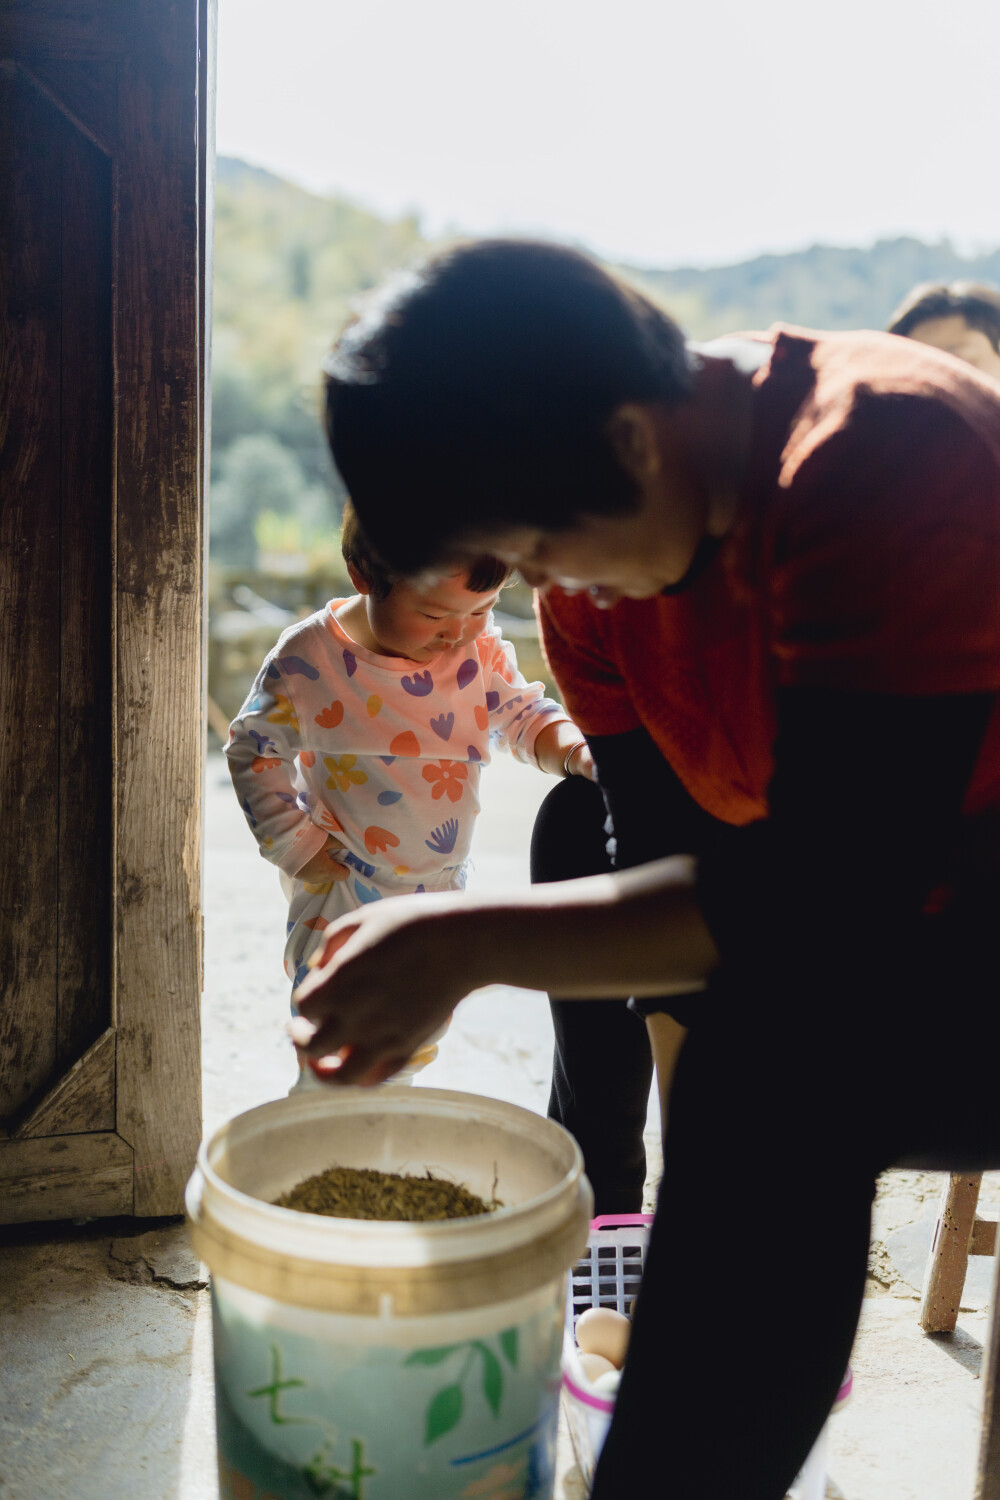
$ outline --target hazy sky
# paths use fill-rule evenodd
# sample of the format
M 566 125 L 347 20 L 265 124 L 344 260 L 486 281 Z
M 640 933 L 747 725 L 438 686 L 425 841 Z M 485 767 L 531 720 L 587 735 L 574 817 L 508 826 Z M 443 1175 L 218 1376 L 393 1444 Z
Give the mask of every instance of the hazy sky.
M 384 213 L 418 210 L 427 231 L 530 232 L 581 243 L 613 258 L 650 265 L 723 263 L 815 243 L 864 244 L 903 232 L 932 240 L 947 236 L 967 250 L 1000 244 L 1000 0 L 592 0 L 238 0 L 219 0 L 218 150 L 262 165 L 317 192 L 341 192 Z

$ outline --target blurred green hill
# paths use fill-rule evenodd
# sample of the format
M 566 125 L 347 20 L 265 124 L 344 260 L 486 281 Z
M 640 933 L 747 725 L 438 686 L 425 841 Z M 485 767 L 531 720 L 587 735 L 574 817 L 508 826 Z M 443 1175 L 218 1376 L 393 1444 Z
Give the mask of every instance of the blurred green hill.
M 231 567 L 260 568 L 262 554 L 273 559 L 277 573 L 293 574 L 306 557 L 319 567 L 336 570 L 336 529 L 342 497 L 328 458 L 318 418 L 320 362 L 326 349 L 351 312 L 353 300 L 428 246 L 415 216 L 387 220 L 350 202 L 318 196 L 240 160 L 223 157 L 217 163 L 215 212 L 211 531 L 214 562 Z M 916 282 L 965 276 L 1000 283 L 1000 251 L 964 259 L 946 241 L 934 246 L 904 238 L 879 242 L 868 250 L 820 247 L 709 269 L 619 268 L 669 310 L 692 337 L 701 338 L 784 320 L 814 327 L 882 327 L 898 301 Z
M 350 315 L 351 299 L 413 256 L 423 243 L 414 218 L 388 222 L 347 202 L 318 197 L 263 170 L 222 156 L 216 171 L 212 367 L 212 547 L 214 560 L 235 565 L 251 565 L 260 549 L 259 520 L 266 515 L 283 519 L 285 544 L 293 552 L 331 549 L 341 500 L 319 423 L 320 362 L 335 333 Z M 277 530 L 272 522 L 263 523 L 271 541 Z

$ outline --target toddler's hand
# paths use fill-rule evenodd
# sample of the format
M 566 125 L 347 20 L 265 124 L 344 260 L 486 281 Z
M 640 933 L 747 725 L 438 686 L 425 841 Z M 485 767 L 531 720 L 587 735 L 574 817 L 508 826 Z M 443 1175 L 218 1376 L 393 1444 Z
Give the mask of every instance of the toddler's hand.
M 570 759 L 568 769 L 570 775 L 581 776 L 594 782 L 598 780 L 596 764 L 589 745 L 585 743 L 575 751 Z

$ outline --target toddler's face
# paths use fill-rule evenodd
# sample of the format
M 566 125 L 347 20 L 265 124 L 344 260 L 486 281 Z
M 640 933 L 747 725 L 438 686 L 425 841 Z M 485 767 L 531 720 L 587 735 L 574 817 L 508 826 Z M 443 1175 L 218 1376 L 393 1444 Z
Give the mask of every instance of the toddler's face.
M 499 588 L 487 594 L 469 592 L 466 586 L 466 573 L 447 576 L 424 588 L 398 582 L 384 600 L 376 600 L 369 594 L 366 600 L 369 627 L 381 653 L 420 662 L 429 660 L 451 646 L 469 644 L 481 634 L 499 597 Z
M 978 369 L 996 380 L 1000 380 L 1000 355 L 984 332 L 970 326 L 961 315 L 949 316 L 927 319 L 913 327 L 908 336 L 915 341 L 927 344 L 951 354 Z

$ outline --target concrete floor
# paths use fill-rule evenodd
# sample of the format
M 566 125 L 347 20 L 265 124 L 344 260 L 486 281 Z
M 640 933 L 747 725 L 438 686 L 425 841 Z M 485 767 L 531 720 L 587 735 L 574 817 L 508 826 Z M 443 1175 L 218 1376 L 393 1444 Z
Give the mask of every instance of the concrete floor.
M 216 1500 L 210 1312 L 207 1289 L 180 1222 L 119 1220 L 0 1231 L 0 1316 L 4 1356 L 0 1395 L 0 1495 L 3 1500 L 37 1500 L 56 1494 L 79 1500 Z M 869 1291 L 854 1356 L 855 1395 L 833 1422 L 828 1496 L 846 1500 L 971 1500 L 979 1421 L 980 1367 L 991 1264 L 973 1261 L 958 1331 L 951 1337 L 926 1338 L 917 1327 L 917 1293 L 940 1185 L 929 1174 L 893 1173 L 884 1178 L 876 1205 Z M 284 911 L 273 870 L 254 857 L 218 753 L 209 762 L 206 813 L 206 987 L 204 1013 L 204 1109 L 206 1133 L 240 1110 L 285 1093 L 296 1068 L 282 1028 L 288 1002 L 277 956 L 283 943 Z M 465 1001 L 437 1060 L 422 1082 L 494 1095 L 545 1112 L 552 1031 L 542 996 L 495 987 Z M 550 782 L 503 758 L 484 781 L 487 797 L 479 833 L 476 879 L 486 887 L 525 881 L 527 836 L 535 806 Z M 810 1279 L 809 1251 L 790 1228 L 774 1247 L 788 1265 L 789 1310 L 760 1336 L 794 1338 L 796 1300 L 824 1295 Z M 558 1500 L 581 1500 L 585 1494 L 567 1442 L 562 1441 Z M 1000 1179 L 989 1178 L 983 1202 L 996 1214 Z M 658 1122 L 653 1109 L 647 1129 L 654 1166 Z

